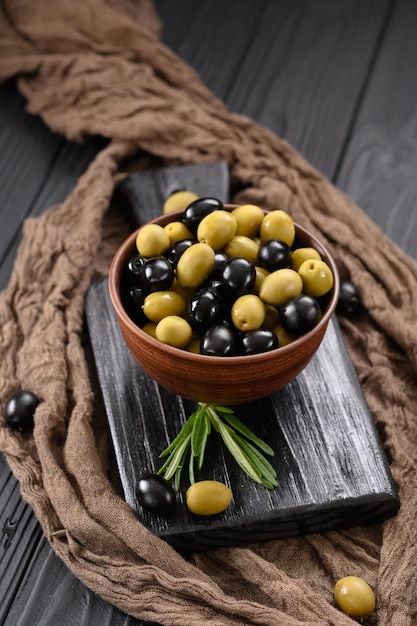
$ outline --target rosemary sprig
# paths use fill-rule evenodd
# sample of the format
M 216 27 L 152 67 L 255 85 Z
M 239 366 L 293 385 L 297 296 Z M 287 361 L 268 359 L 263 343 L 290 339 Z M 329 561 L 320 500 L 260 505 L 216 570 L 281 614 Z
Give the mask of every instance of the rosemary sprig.
M 195 469 L 202 470 L 207 441 L 213 429 L 219 434 L 224 444 L 243 471 L 254 480 L 268 489 L 272 489 L 277 486 L 277 478 L 275 470 L 264 455 L 273 456 L 274 452 L 270 446 L 256 435 L 235 416 L 232 408 L 211 404 L 199 403 L 198 409 L 190 416 L 178 434 L 166 449 L 160 454 L 160 458 L 166 459 L 158 472 L 167 480 L 174 478 L 175 488 L 179 489 L 183 467 L 189 454 L 188 468 L 189 480 L 192 485 L 195 481 Z

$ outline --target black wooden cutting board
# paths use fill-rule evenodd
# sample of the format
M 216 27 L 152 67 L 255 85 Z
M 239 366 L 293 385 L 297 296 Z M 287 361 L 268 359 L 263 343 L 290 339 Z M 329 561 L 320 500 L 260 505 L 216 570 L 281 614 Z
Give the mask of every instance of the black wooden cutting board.
M 293 536 L 333 529 L 378 523 L 397 513 L 399 505 L 398 496 L 383 449 L 335 316 L 331 321 L 323 342 L 313 360 L 297 378 L 281 390 L 262 400 L 235 408 L 236 414 L 277 451 L 272 461 L 277 471 L 279 486 L 270 492 L 248 478 L 215 439 L 210 445 L 205 466 L 197 479 L 210 478 L 224 482 L 232 488 L 233 502 L 224 513 L 208 518 L 201 518 L 190 513 L 184 503 L 184 493 L 180 492 L 173 510 L 167 515 L 154 515 L 143 510 L 136 501 L 135 490 L 138 478 L 144 474 L 157 471 L 161 464 L 158 457 L 196 407 L 192 401 L 180 398 L 158 385 L 143 371 L 130 354 L 120 333 L 104 279 L 91 286 L 86 299 L 87 322 L 126 501 L 149 529 L 181 551 L 185 552 Z M 227 165 L 220 163 L 149 171 L 136 174 L 123 183 L 118 199 L 130 197 L 129 210 L 138 224 L 161 212 L 162 201 L 175 188 L 186 188 L 202 195 L 214 195 L 226 201 L 228 197 Z

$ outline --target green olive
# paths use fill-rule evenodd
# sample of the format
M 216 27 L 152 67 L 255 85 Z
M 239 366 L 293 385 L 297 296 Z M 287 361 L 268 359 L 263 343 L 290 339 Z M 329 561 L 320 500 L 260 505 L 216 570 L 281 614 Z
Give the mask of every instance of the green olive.
M 190 342 L 192 335 L 192 328 L 186 320 L 176 315 L 170 315 L 164 318 L 156 325 L 156 337 L 159 341 L 177 348 L 185 348 Z
M 180 258 L 176 270 L 176 277 L 179 284 L 183 287 L 194 288 L 199 286 L 208 276 L 212 270 L 215 262 L 215 253 L 212 247 L 204 243 L 196 243 L 186 249 Z
M 253 293 L 255 293 L 255 295 L 259 295 L 259 293 L 260 287 L 264 280 L 269 274 L 268 270 L 259 266 L 255 265 L 255 269 L 256 273 L 255 283 L 253 289 Z
M 236 234 L 237 224 L 235 217 L 230 212 L 223 210 L 218 210 L 210 213 L 204 217 L 198 225 L 197 234 L 197 238 L 199 242 L 207 244 L 216 251 L 221 250 L 232 238 Z
M 190 341 L 186 348 L 187 351 L 196 354 L 200 354 L 201 352 L 201 337 L 199 336 L 193 336 Z
M 184 222 L 178 221 L 174 221 L 167 224 L 164 228 L 165 232 L 169 235 L 170 242 L 171 247 L 175 243 L 184 239 L 193 239 L 193 235 Z
M 293 250 L 291 258 L 291 269 L 298 271 L 300 267 L 304 261 L 312 259 L 321 260 L 321 256 L 314 248 L 310 247 L 305 247 L 303 248 L 298 248 Z
M 295 226 L 292 219 L 289 214 L 282 210 L 276 209 L 266 214 L 263 219 L 260 230 L 261 241 L 264 242 L 274 238 L 285 242 L 291 247 L 295 238 Z
M 186 505 L 191 512 L 198 515 L 212 515 L 217 514 L 225 510 L 230 504 L 232 500 L 232 491 L 224 484 L 220 482 L 212 480 L 204 480 L 195 483 L 189 487 L 186 493 Z
M 257 329 L 261 327 L 265 318 L 265 306 L 261 299 L 257 296 L 252 294 L 246 294 L 239 297 L 232 306 L 231 315 L 233 323 L 237 329 L 245 332 Z
M 147 322 L 142 328 L 143 331 L 150 336 L 154 338 L 156 338 L 156 323 L 152 322 Z
M 245 258 L 255 264 L 258 258 L 259 246 L 252 238 L 246 236 L 240 235 L 236 235 L 228 242 L 224 248 L 224 251 L 227 256 L 231 258 L 234 257 L 241 257 Z
M 272 330 L 277 337 L 278 338 L 279 346 L 282 347 L 289 344 L 294 341 L 297 337 L 291 334 L 283 328 L 281 324 L 277 324 Z
M 279 321 L 279 313 L 276 307 L 269 304 L 265 304 L 265 317 L 264 321 L 262 325 L 265 328 L 272 330 L 278 325 Z
M 304 293 L 313 297 L 319 297 L 324 295 L 329 292 L 333 285 L 333 275 L 329 266 L 324 261 L 313 259 L 311 259 L 303 262 L 298 271 L 303 283 L 303 291 Z
M 282 305 L 290 299 L 296 297 L 301 294 L 303 286 L 303 282 L 299 274 L 293 270 L 285 268 L 270 273 L 264 280 L 260 287 L 259 294 L 260 298 L 266 303 L 278 307 Z
M 186 303 L 183 297 L 179 294 L 172 291 L 157 291 L 146 296 L 143 306 L 143 311 L 146 316 L 151 322 L 158 323 L 165 317 L 172 315 L 176 315 L 180 316 L 184 314 L 186 309 Z
M 184 210 L 190 204 L 199 198 L 199 197 L 196 193 L 189 191 L 182 190 L 173 193 L 166 199 L 163 205 L 163 214 L 171 213 L 175 211 Z
M 369 584 L 362 578 L 355 576 L 346 576 L 337 581 L 334 590 L 334 597 L 335 601 L 341 610 L 350 617 L 358 620 L 362 623 L 371 615 L 375 608 L 375 596 Z
M 244 204 L 232 210 L 232 215 L 236 218 L 237 224 L 237 228 L 236 235 L 241 235 L 252 238 L 259 233 L 260 227 L 265 214 L 264 212 L 259 206 L 251 204 Z
M 136 239 L 136 246 L 139 254 L 145 257 L 151 257 L 163 254 L 170 246 L 170 240 L 168 235 L 165 231 L 163 227 L 157 224 L 147 224 L 139 230 Z

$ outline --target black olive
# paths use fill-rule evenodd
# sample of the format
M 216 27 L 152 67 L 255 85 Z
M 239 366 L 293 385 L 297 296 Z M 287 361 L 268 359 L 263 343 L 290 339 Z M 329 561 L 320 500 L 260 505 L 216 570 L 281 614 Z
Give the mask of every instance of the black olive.
M 254 264 L 248 260 L 242 257 L 232 257 L 225 263 L 220 280 L 224 283 L 238 295 L 249 292 L 254 286 L 256 278 L 256 272 Z
M 234 331 L 228 326 L 218 324 L 209 328 L 202 337 L 201 344 L 201 354 L 212 356 L 222 356 L 226 357 L 235 355 L 236 351 L 236 337 Z
M 361 306 L 361 302 L 359 294 L 355 286 L 352 282 L 348 281 L 342 281 L 340 285 L 340 289 L 338 302 L 336 312 L 347 317 L 355 314 L 359 310 Z
M 256 329 L 241 334 L 241 349 L 240 351 L 242 355 L 247 355 L 256 354 L 269 351 L 279 347 L 278 339 L 275 333 L 270 330 L 264 329 Z
M 183 221 L 191 231 L 191 232 L 196 233 L 199 224 L 203 218 L 214 211 L 224 209 L 224 205 L 219 199 L 211 197 L 203 197 L 205 198 L 200 198 L 194 201 L 184 210 Z
M 129 275 L 138 279 L 140 278 L 142 267 L 146 260 L 145 258 L 138 254 L 131 256 L 126 266 Z
M 271 272 L 279 269 L 283 269 L 289 267 L 291 263 L 291 249 L 289 245 L 283 241 L 275 239 L 271 239 L 261 245 L 258 252 L 258 262 L 260 266 Z
M 193 239 L 184 239 L 177 242 L 164 253 L 164 257 L 167 258 L 174 268 L 176 267 L 180 258 L 185 250 L 197 241 Z
M 159 291 L 168 289 L 173 283 L 175 274 L 173 266 L 166 257 L 154 257 L 147 260 L 142 267 L 141 272 L 141 279 L 144 286 L 152 291 Z
M 38 397 L 33 393 L 27 390 L 23 390 L 18 392 L 10 398 L 6 405 L 6 410 L 5 412 L 6 420 L 10 427 L 14 430 L 26 431 L 32 429 L 34 424 L 34 414 L 39 402 Z
M 197 332 L 203 332 L 208 328 L 219 322 L 222 314 L 222 305 L 219 297 L 213 289 L 200 289 L 190 300 L 188 305 L 186 318 L 193 330 Z
M 221 252 L 215 252 L 215 260 L 213 269 L 209 277 L 210 282 L 211 281 L 220 279 L 222 275 L 223 268 L 229 257 L 225 253 Z
M 176 495 L 174 490 L 166 480 L 157 474 L 149 474 L 139 479 L 136 489 L 136 497 L 140 505 L 146 510 L 153 513 L 163 512 L 173 506 Z
M 303 335 L 314 327 L 317 323 L 320 317 L 320 307 L 316 299 L 310 296 L 305 295 L 301 295 L 288 301 L 279 308 L 279 317 L 281 324 L 286 331 L 294 335 Z

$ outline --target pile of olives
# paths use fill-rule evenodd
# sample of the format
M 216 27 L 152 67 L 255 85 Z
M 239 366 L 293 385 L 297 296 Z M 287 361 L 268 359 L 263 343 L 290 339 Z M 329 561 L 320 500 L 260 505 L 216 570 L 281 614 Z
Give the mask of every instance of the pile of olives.
M 129 259 L 122 278 L 121 292 L 124 306 L 131 319 L 146 332 L 168 345 L 210 356 L 228 356 L 249 355 L 271 350 L 287 344 L 312 329 L 319 320 L 333 285 L 332 271 L 314 248 L 297 247 L 295 241 L 295 226 L 289 214 L 279 209 L 266 213 L 257 205 L 245 204 L 228 211 L 219 199 L 208 197 L 195 199 L 185 209 L 180 220 L 174 220 L 164 226 L 154 223 L 145 224 L 137 233 L 135 254 Z

